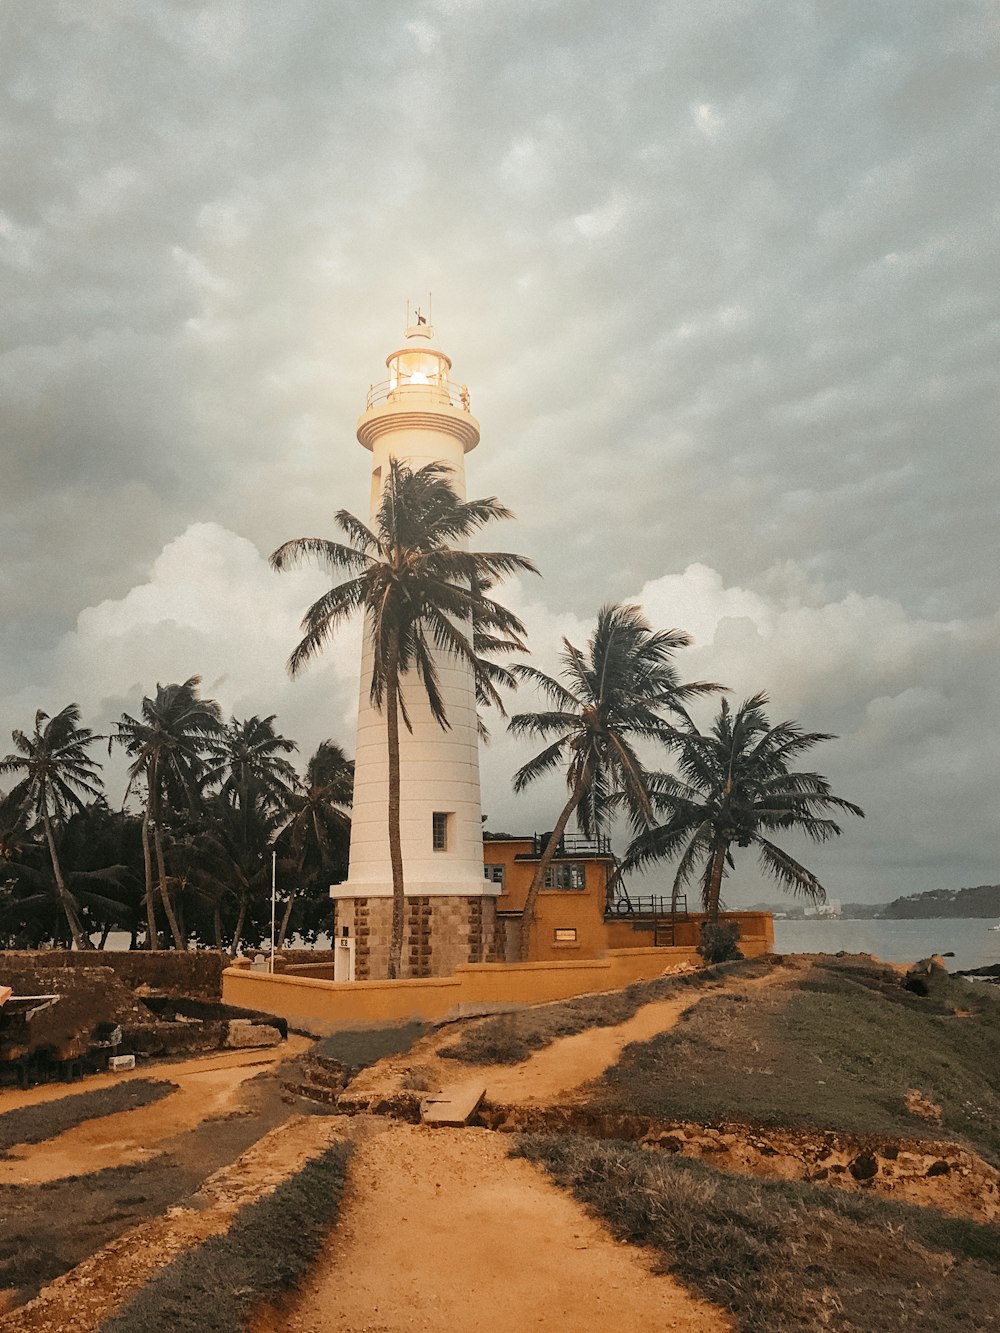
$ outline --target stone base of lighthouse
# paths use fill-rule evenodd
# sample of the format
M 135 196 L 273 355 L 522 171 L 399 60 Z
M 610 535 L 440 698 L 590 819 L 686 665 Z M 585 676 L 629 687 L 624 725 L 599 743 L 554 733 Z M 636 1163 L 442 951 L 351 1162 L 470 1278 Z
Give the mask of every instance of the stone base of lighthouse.
M 403 979 L 450 975 L 458 964 L 503 961 L 503 937 L 494 898 L 480 894 L 472 896 L 444 895 L 406 896 L 400 975 Z M 392 923 L 392 899 L 384 896 L 357 897 L 335 899 L 335 931 L 339 938 L 345 927 L 355 942 L 355 980 L 375 980 L 387 977 Z

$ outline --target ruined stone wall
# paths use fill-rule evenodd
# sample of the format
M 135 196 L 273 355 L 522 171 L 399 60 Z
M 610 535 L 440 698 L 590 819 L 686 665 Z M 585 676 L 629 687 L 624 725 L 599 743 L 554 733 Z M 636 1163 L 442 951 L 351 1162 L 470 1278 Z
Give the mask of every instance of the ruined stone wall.
M 0 951 L 0 984 L 6 984 L 5 975 L 27 965 L 43 967 L 47 970 L 66 968 L 109 968 L 130 990 L 144 984 L 167 993 L 217 1000 L 221 998 L 221 975 L 232 959 L 213 950 L 183 951 L 99 951 L 42 950 L 38 951 Z

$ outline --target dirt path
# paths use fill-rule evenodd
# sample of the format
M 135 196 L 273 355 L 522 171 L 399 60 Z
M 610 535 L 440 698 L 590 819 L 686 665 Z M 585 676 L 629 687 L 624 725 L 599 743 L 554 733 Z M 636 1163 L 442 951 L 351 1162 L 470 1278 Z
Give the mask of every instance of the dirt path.
M 266 1135 L 235 1161 L 212 1175 L 197 1193 L 162 1216 L 133 1229 L 46 1287 L 36 1299 L 0 1318 L 0 1329 L 12 1333 L 94 1333 L 128 1296 L 182 1250 L 226 1229 L 239 1208 L 269 1192 L 342 1133 L 343 1123 L 331 1118 L 295 1116 Z
M 674 1026 L 682 1014 L 700 1002 L 708 994 L 718 994 L 719 990 L 754 989 L 787 979 L 787 974 L 773 969 L 761 977 L 749 980 L 738 977 L 713 990 L 688 990 L 676 996 L 644 1005 L 630 1019 L 616 1026 L 590 1028 L 580 1034 L 559 1038 L 517 1066 L 475 1066 L 440 1058 L 436 1049 L 454 1042 L 454 1028 L 444 1029 L 420 1041 L 407 1055 L 390 1057 L 361 1072 L 350 1084 L 351 1095 L 394 1092 L 406 1086 L 406 1072 L 416 1066 L 425 1072 L 429 1084 L 434 1088 L 477 1083 L 486 1086 L 488 1100 L 498 1103 L 546 1104 L 571 1100 L 575 1092 L 616 1064 L 624 1047 L 634 1041 L 645 1041 Z
M 65 1177 L 146 1160 L 159 1150 L 159 1145 L 211 1118 L 220 1118 L 239 1111 L 243 1104 L 243 1085 L 264 1070 L 309 1048 L 310 1039 L 294 1036 L 276 1048 L 222 1052 L 179 1062 L 147 1063 L 129 1075 L 101 1075 L 79 1084 L 44 1087 L 0 1096 L 0 1111 L 50 1101 L 133 1077 L 165 1078 L 179 1085 L 177 1091 L 158 1102 L 138 1109 L 87 1121 L 50 1140 L 14 1149 L 0 1163 L 0 1184 L 39 1184 Z
M 253 1326 L 254 1333 L 436 1333 L 516 1333 L 529 1328 L 557 1328 L 562 1333 L 601 1333 L 608 1328 L 678 1330 L 684 1333 L 721 1333 L 731 1327 L 725 1314 L 693 1298 L 671 1277 L 654 1275 L 641 1252 L 617 1243 L 571 1199 L 526 1162 L 508 1157 L 508 1141 L 482 1130 L 435 1130 L 380 1121 L 364 1136 L 363 1122 L 357 1122 L 361 1135 L 351 1162 L 341 1221 L 301 1294 L 279 1310 L 263 1312 Z
M 615 1027 L 595 1028 L 558 1040 L 536 1053 L 521 1066 L 490 1068 L 487 1089 L 491 1101 L 535 1104 L 571 1100 L 570 1095 L 617 1063 L 625 1046 L 635 1041 L 646 1041 L 675 1025 L 683 1013 L 698 1003 L 706 993 L 695 991 L 663 1001 L 655 1001 L 642 1007 L 626 1022 Z M 723 985 L 722 989 L 754 989 L 773 984 L 781 975 L 772 970 L 762 977 Z

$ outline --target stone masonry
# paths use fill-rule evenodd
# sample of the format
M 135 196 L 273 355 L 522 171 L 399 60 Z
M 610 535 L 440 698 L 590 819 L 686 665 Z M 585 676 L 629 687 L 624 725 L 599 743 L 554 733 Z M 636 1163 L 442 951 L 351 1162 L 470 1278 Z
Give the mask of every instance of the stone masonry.
M 498 962 L 501 958 L 495 906 L 493 898 L 449 896 L 415 896 L 406 898 L 401 977 L 410 978 L 450 975 L 459 963 Z M 341 899 L 336 902 L 336 932 L 338 937 L 345 926 L 356 942 L 355 975 L 357 980 L 381 979 L 386 977 L 391 936 L 392 900 L 384 897 Z

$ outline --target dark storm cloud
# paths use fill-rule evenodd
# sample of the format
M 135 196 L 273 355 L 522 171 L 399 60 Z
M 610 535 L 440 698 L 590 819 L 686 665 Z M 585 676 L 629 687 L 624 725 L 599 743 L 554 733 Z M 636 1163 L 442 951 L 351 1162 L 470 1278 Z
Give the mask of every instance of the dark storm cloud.
M 0 8 L 0 295 L 2 730 L 23 723 L 48 689 L 113 712 L 127 692 L 174 671 L 213 671 L 228 705 L 281 710 L 306 745 L 332 729 L 348 740 L 351 669 L 289 691 L 280 678 L 279 639 L 295 633 L 290 594 L 249 557 L 296 533 L 328 532 L 335 507 L 365 510 L 368 478 L 352 424 L 402 327 L 405 302 L 435 291 L 435 321 L 484 426 L 483 446 L 470 458 L 470 488 L 500 494 L 520 515 L 503 540 L 535 557 L 547 576 L 533 624 L 550 639 L 566 607 L 580 636 L 599 601 L 667 586 L 680 605 L 670 622 L 709 604 L 698 667 L 787 699 L 811 725 L 843 728 L 858 800 L 875 797 L 880 821 L 851 842 L 889 875 L 917 860 L 926 883 L 996 872 L 982 712 L 994 714 L 996 461 L 998 25 L 994 5 L 693 3 L 665 6 L 568 3 L 143 3 L 109 0 L 83 6 L 48 1 Z M 245 649 L 253 624 L 223 624 L 227 577 L 237 598 L 275 599 L 258 655 Z M 512 809 L 502 787 L 515 756 L 504 741 L 487 761 L 491 812 Z M 953 764 L 942 809 L 934 754 Z M 717 585 L 685 570 L 694 562 L 717 572 Z M 898 648 L 883 668 L 880 635 Z

